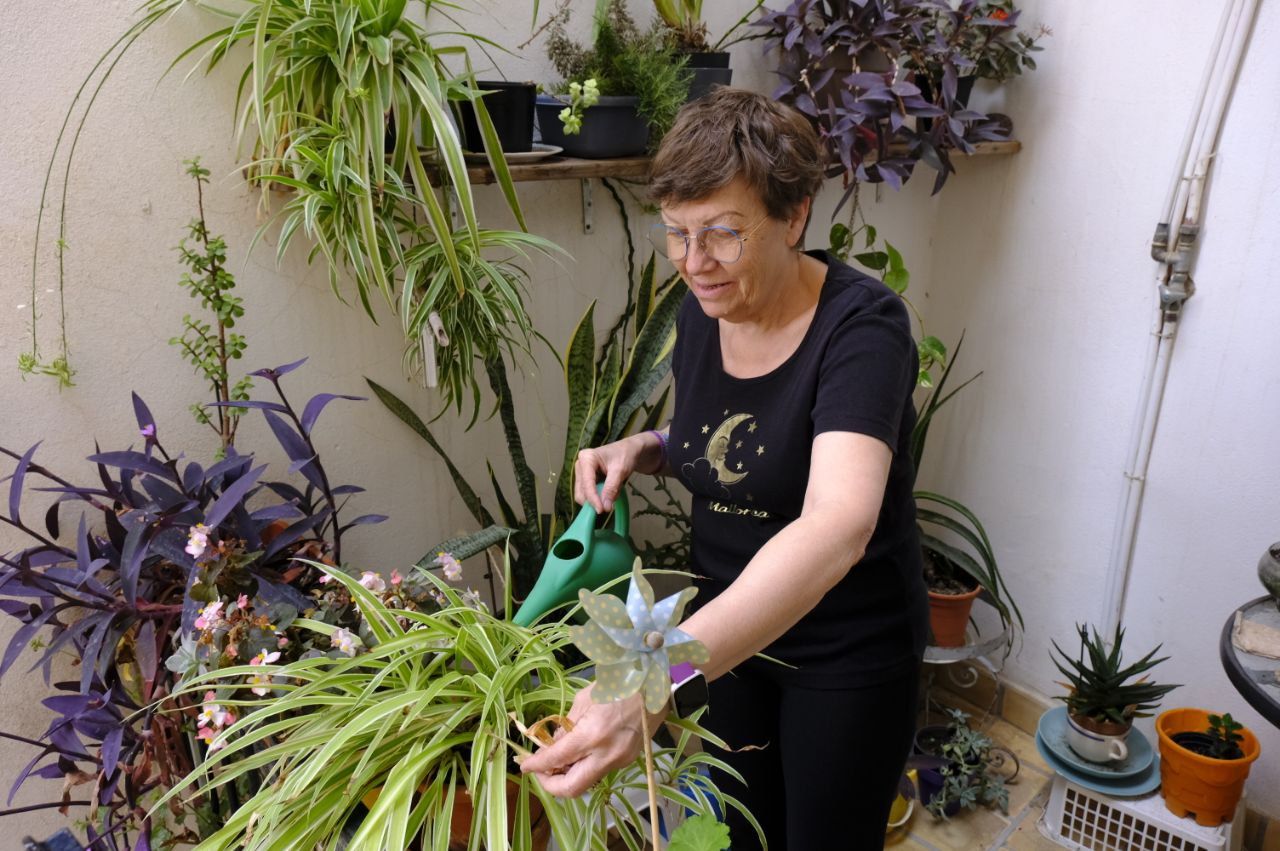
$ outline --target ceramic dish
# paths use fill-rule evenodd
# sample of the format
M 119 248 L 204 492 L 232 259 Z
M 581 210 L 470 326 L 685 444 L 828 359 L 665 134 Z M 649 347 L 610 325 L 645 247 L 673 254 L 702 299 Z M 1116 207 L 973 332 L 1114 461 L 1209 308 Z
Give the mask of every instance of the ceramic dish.
M 1095 763 L 1084 759 L 1068 746 L 1066 738 L 1068 723 L 1066 706 L 1060 706 L 1050 710 L 1042 716 L 1038 725 L 1037 735 L 1060 761 L 1080 773 L 1110 781 L 1120 780 L 1137 776 L 1150 766 L 1154 755 L 1151 745 L 1139 730 L 1133 728 L 1126 740 L 1129 753 L 1125 759 L 1109 763 Z
M 1086 789 L 1114 797 L 1138 797 L 1147 795 L 1159 788 L 1161 781 L 1158 758 L 1154 758 L 1147 768 L 1138 774 L 1128 777 L 1106 780 L 1079 772 L 1059 759 L 1055 753 L 1037 733 L 1036 738 L 1036 747 L 1041 756 L 1052 769 L 1070 781 Z
M 532 162 L 556 155 L 562 152 L 563 148 L 557 146 L 535 142 L 532 146 L 532 150 L 525 152 L 509 152 L 504 155 L 509 165 Z M 477 164 L 487 164 L 488 160 L 486 155 L 482 152 L 470 152 L 464 151 L 464 158 L 468 163 Z

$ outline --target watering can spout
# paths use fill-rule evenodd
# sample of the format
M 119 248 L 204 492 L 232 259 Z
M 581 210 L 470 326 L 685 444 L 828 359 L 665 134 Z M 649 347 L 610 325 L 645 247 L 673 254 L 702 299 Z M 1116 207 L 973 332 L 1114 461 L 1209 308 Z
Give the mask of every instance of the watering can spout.
M 515 624 L 528 627 L 553 608 L 576 601 L 579 589 L 593 590 L 608 582 L 629 572 L 636 555 L 629 539 L 629 505 L 624 488 L 615 503 L 612 528 L 596 529 L 596 512 L 589 503 L 584 503 L 569 528 L 551 547 L 535 585 L 512 619 Z

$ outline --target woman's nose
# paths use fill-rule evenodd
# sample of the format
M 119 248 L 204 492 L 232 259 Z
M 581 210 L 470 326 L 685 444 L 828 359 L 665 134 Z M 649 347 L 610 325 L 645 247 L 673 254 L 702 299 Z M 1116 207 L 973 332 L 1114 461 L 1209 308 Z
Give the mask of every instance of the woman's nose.
M 713 267 L 719 262 L 708 255 L 703 245 L 697 240 L 690 238 L 684 264 L 687 272 L 695 274 Z

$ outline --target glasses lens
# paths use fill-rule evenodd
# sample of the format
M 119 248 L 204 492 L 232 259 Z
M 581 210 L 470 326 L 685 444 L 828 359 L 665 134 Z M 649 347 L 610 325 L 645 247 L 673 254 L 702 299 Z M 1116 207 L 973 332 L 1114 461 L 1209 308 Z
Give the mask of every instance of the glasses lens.
M 675 261 L 682 260 L 686 252 L 686 242 L 683 234 L 679 231 L 661 224 L 655 224 L 650 229 L 648 234 L 649 240 L 654 249 L 663 256 Z
M 702 230 L 700 236 L 700 245 L 708 256 L 720 263 L 733 263 L 740 258 L 743 248 L 742 239 L 735 230 L 721 226 L 712 226 Z

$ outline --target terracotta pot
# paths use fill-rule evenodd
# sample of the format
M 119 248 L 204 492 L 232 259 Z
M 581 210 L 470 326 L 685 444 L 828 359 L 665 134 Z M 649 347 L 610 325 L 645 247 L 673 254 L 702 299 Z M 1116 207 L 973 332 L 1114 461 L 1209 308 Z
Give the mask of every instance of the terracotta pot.
M 981 591 L 979 586 L 966 594 L 952 595 L 929 591 L 930 615 L 930 623 L 933 636 L 933 645 L 941 647 L 959 647 L 965 644 L 965 633 L 974 601 Z
M 465 787 L 459 787 L 455 792 L 451 817 L 449 850 L 466 849 L 475 811 L 472 800 Z M 548 847 L 550 836 L 550 822 L 545 816 L 542 804 L 534 795 L 529 796 L 530 821 L 532 826 L 532 848 L 536 851 L 544 851 Z M 519 787 L 517 783 L 508 779 L 506 788 L 508 836 L 514 831 L 515 817 Z M 364 796 L 361 801 L 367 809 L 371 809 L 379 796 L 380 789 L 374 789 Z
M 1193 708 L 1178 708 L 1165 711 L 1158 716 L 1156 724 L 1161 760 L 1161 792 L 1168 810 L 1181 818 L 1193 813 L 1197 823 L 1206 826 L 1216 826 L 1231 819 L 1235 812 L 1252 764 L 1260 755 L 1260 746 L 1255 734 L 1243 727 L 1239 732 L 1243 739 L 1239 744 L 1244 756 L 1238 759 L 1221 760 L 1195 753 L 1173 741 L 1172 736 L 1184 732 L 1203 732 L 1209 727 L 1207 710 Z

